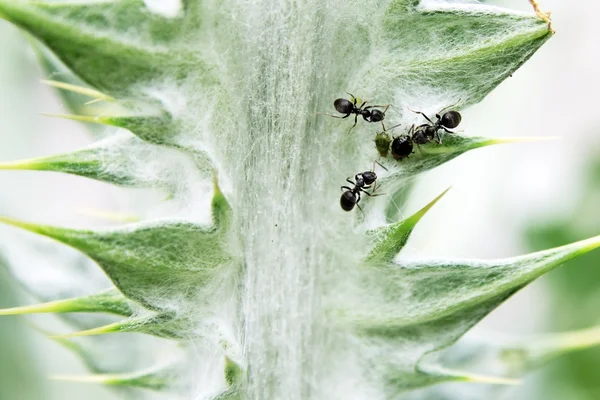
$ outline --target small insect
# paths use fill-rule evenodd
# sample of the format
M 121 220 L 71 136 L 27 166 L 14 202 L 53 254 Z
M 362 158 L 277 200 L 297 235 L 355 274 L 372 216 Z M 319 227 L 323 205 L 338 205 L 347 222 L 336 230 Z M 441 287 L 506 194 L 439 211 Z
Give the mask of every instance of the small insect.
M 365 107 L 366 101 L 362 101 L 360 105 L 356 106 L 359 99 L 350 93 L 347 93 L 351 96 L 351 100 L 339 98 L 334 101 L 334 108 L 341 114 L 346 114 L 342 117 L 329 114 L 325 114 L 335 118 L 344 119 L 355 113 L 355 121 L 352 127 L 348 130 L 348 134 L 357 124 L 358 116 L 362 116 L 364 120 L 370 123 L 375 122 L 381 122 L 384 129 L 383 122 L 385 118 L 385 114 L 390 106 L 389 104 L 384 106 L 380 105 L 374 105 Z M 378 108 L 383 108 L 383 110 L 376 109 Z
M 428 143 L 432 141 L 426 134 L 427 132 L 423 129 L 419 129 L 420 127 L 415 128 L 414 124 L 410 129 L 407 134 L 396 137 L 392 140 L 391 150 L 393 158 L 400 161 L 409 157 L 413 152 L 415 144 L 421 153 L 420 145 Z
M 387 132 L 392 130 L 401 125 L 399 124 L 388 129 L 383 131 L 376 134 L 374 141 L 377 149 L 381 157 L 387 157 L 392 139 Z
M 462 118 L 460 112 L 452 110 L 445 112 L 442 116 L 436 114 L 437 121 L 433 122 L 424 112 L 410 110 L 421 115 L 430 123 L 418 126 L 414 131 L 413 138 L 416 143 L 423 144 L 434 141 L 441 145 L 442 141 L 439 131 L 443 130 L 448 133 L 454 133 L 453 131 L 449 130 L 457 127 L 460 123 Z
M 414 128 L 414 124 L 408 134 L 399 136 L 394 138 L 391 145 L 391 152 L 393 158 L 400 161 L 408 157 L 415 152 L 413 150 L 415 142 L 412 135 Z
M 372 170 L 363 172 L 355 175 L 355 182 L 351 181 L 349 177 L 346 181 L 355 187 L 342 186 L 340 190 L 344 191 L 341 196 L 340 201 L 341 208 L 345 211 L 351 211 L 356 205 L 364 215 L 359 203 L 361 199 L 361 192 L 373 197 L 382 194 L 374 194 L 377 186 L 376 185 L 377 176 L 374 170 L 375 163 L 387 170 L 384 166 L 375 161 Z M 372 184 L 375 184 L 371 193 L 368 192 L 364 189 L 370 189 Z

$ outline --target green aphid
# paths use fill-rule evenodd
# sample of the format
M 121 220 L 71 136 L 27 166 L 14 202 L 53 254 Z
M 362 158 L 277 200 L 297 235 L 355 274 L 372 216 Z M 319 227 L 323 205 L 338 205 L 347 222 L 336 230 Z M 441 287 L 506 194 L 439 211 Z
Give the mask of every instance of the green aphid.
M 375 141 L 375 145 L 379 153 L 382 157 L 387 157 L 389 150 L 391 142 L 392 141 L 389 135 L 385 132 L 381 132 L 376 134 L 376 136 L 374 140 Z

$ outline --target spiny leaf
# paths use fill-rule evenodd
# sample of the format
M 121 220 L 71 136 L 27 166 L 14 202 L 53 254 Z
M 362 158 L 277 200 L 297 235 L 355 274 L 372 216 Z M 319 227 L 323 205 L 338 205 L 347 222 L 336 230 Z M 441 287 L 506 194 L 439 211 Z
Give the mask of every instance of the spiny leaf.
M 160 187 L 172 193 L 175 189 L 178 174 L 184 166 L 169 168 L 164 168 L 164 150 L 143 141 L 132 135 L 126 134 L 104 139 L 89 147 L 68 153 L 34 159 L 0 163 L 0 170 L 36 170 L 60 172 L 81 176 L 121 186 L 138 187 Z
M 2 0 L 0 4 L 0 16 L 26 30 L 48 46 L 66 65 L 80 77 L 95 87 L 114 95 L 142 96 L 142 92 L 133 88 L 139 84 L 163 77 L 166 69 L 170 69 L 174 77 L 185 76 L 193 71 L 198 76 L 208 76 L 207 68 L 198 56 L 198 52 L 189 50 L 188 44 L 201 42 L 196 35 L 199 30 L 200 20 L 196 17 L 189 17 L 185 14 L 177 18 L 167 18 L 149 11 L 142 0 L 128 0 L 85 4 L 63 3 L 27 3 Z
M 428 355 L 453 343 L 476 323 L 514 293 L 540 276 L 567 261 L 600 247 L 600 236 L 569 245 L 541 252 L 514 258 L 494 261 L 467 260 L 454 262 L 447 260 L 402 264 L 373 265 L 361 272 L 359 279 L 364 293 L 346 305 L 345 318 L 357 332 L 369 349 L 368 358 L 375 357 L 384 370 L 387 384 L 395 391 L 402 391 L 436 383 L 447 378 L 423 372 L 428 364 L 422 360 Z
M 166 113 L 158 116 L 99 116 L 79 115 L 57 114 L 45 114 L 49 116 L 85 122 L 107 125 L 126 129 L 144 141 L 152 144 L 163 145 L 183 150 L 189 153 L 193 158 L 197 168 L 201 171 L 206 172 L 210 172 L 212 168 L 212 163 L 208 157 L 203 151 L 196 149 L 191 146 L 183 145 L 178 142 L 178 138 L 183 129 L 179 121 L 174 119 Z
M 547 364 L 553 360 L 563 355 L 595 347 L 600 345 L 600 327 L 594 327 L 589 329 L 568 332 L 537 335 L 516 338 L 512 337 L 499 337 L 489 332 L 479 337 L 465 337 L 449 348 L 443 351 L 439 360 L 439 364 L 452 368 L 475 370 L 485 373 L 497 374 L 508 377 L 520 377 Z
M 489 312 L 498 305 L 501 301 L 540 276 L 567 261 L 600 247 L 600 236 L 568 245 L 523 256 L 492 261 L 472 260 L 457 261 L 443 260 L 422 261 L 412 264 L 390 264 L 376 266 L 365 274 L 370 277 L 370 288 L 381 293 L 386 300 L 386 306 L 376 310 L 370 309 L 367 313 L 369 317 L 355 319 L 359 325 L 374 333 L 381 329 L 381 333 L 399 331 L 420 325 L 451 318 L 456 321 L 456 317 L 473 308 L 484 308 Z
M 180 317 L 172 313 L 162 313 L 157 315 L 138 317 L 133 317 L 100 327 L 68 334 L 54 336 L 53 338 L 63 339 L 68 338 L 90 336 L 114 333 L 139 333 L 146 334 L 168 339 L 187 339 L 193 337 L 193 332 L 194 325 L 189 319 Z
M 56 83 L 51 86 L 62 85 L 67 85 L 92 90 L 84 87 L 84 83 L 63 65 L 49 50 L 45 48 L 35 39 L 29 35 L 26 35 L 41 67 L 43 76 L 51 82 Z M 80 115 L 91 115 L 103 112 L 103 105 L 91 105 L 89 97 L 82 93 L 82 91 L 58 90 L 56 92 L 62 100 L 63 105 L 70 111 Z M 94 129 L 92 133 L 97 134 L 101 133 L 99 129 Z
M 511 375 L 522 374 L 538 368 L 563 355 L 599 346 L 600 344 L 600 326 L 587 329 L 569 332 L 541 335 L 534 337 L 526 338 L 511 344 L 505 343 L 497 348 L 499 358 L 506 364 Z
M 4 309 L 0 309 L 0 316 L 5 315 L 15 315 L 45 313 L 60 313 L 83 312 L 102 312 L 125 316 L 130 316 L 133 312 L 129 303 L 125 297 L 115 289 L 88 296 L 68 299 L 33 305 Z
M 402 221 L 375 229 L 368 233 L 375 237 L 375 245 L 369 254 L 366 259 L 367 263 L 387 262 L 391 261 L 402 249 L 408 240 L 414 228 L 424 215 L 448 192 L 449 188 L 420 210 L 408 218 Z
M 446 382 L 460 382 L 499 385 L 516 385 L 520 382 L 515 379 L 475 374 L 441 367 L 437 365 L 431 365 L 426 367 L 420 366 L 413 372 L 399 373 L 397 375 L 391 374 L 388 378 L 387 385 L 395 389 L 394 393 L 400 393 L 407 390 L 420 388 Z
M 426 3 L 419 1 L 393 0 L 387 12 L 382 35 L 376 36 L 375 48 L 380 49 L 380 56 L 367 68 L 363 85 L 379 95 L 391 95 L 393 90 L 400 90 L 395 93 L 402 102 L 423 101 L 426 97 L 429 107 L 438 107 L 437 100 L 443 101 L 451 93 L 455 96 L 454 101 L 462 106 L 479 102 L 492 90 L 521 66 L 552 34 L 546 23 L 534 16 L 480 4 L 466 3 Z M 424 104 L 406 104 L 418 108 Z M 439 110 L 429 109 L 424 110 L 429 113 Z M 440 99 L 435 98 L 436 93 L 440 94 Z
M 112 386 L 138 388 L 159 391 L 163 391 L 173 384 L 172 370 L 154 370 L 136 373 L 122 374 L 101 374 L 86 376 L 75 376 L 57 375 L 52 377 L 52 379 L 77 383 L 90 383 Z
M 169 302 L 177 302 L 197 296 L 201 288 L 231 259 L 226 251 L 225 234 L 229 218 L 230 208 L 222 194 L 218 190 L 213 199 L 213 213 L 215 217 L 215 226 L 205 227 L 186 222 L 139 223 L 118 229 L 100 231 L 76 230 L 39 225 L 23 222 L 8 218 L 0 218 L 0 222 L 19 227 L 52 238 L 79 250 L 95 261 L 105 272 L 123 294 L 131 299 L 138 301 L 150 308 L 159 309 Z
M 442 144 L 432 143 L 418 146 L 413 155 L 407 159 L 396 161 L 391 159 L 386 163 L 386 167 L 390 170 L 390 174 L 380 179 L 381 185 L 386 185 L 386 190 L 390 190 L 394 191 L 398 188 L 405 185 L 420 174 L 437 167 L 457 157 L 470 150 L 492 145 L 503 144 L 541 141 L 558 139 L 555 137 L 514 137 L 494 138 L 474 137 L 464 136 L 456 134 L 444 134 Z

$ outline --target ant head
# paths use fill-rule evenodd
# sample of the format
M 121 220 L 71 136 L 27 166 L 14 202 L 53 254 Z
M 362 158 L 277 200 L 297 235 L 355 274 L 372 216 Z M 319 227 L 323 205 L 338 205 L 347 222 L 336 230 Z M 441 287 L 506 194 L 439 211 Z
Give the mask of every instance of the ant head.
M 451 129 L 456 128 L 460 123 L 462 118 L 460 113 L 456 111 L 449 111 L 445 113 L 444 113 L 441 118 L 439 122 L 440 125 L 446 128 Z
M 354 104 L 350 101 L 346 99 L 340 98 L 339 98 L 334 101 L 334 106 L 336 110 L 340 113 L 345 114 L 351 114 L 354 109 Z
M 372 109 L 371 112 L 370 118 L 371 122 L 379 122 L 385 119 L 385 113 L 381 111 L 376 109 Z
M 375 172 L 373 171 L 367 171 L 362 173 L 362 177 L 366 185 L 370 185 L 374 183 L 377 179 L 377 176 Z

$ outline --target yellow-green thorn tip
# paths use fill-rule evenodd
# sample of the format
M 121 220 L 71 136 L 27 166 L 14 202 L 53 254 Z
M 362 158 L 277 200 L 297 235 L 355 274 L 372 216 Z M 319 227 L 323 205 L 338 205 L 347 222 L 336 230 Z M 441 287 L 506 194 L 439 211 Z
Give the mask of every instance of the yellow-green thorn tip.
M 547 340 L 542 339 L 538 344 L 541 346 L 550 348 L 551 347 L 558 348 L 562 351 L 582 350 L 600 345 L 600 326 L 591 328 L 559 334 L 555 337 Z
M 474 374 L 470 374 L 466 373 L 463 375 L 463 381 L 469 383 L 487 384 L 500 385 L 517 385 L 521 384 L 521 380 L 517 379 L 501 377 L 489 376 Z
M 45 303 L 0 310 L 0 316 L 9 315 L 16 315 L 46 313 L 65 313 L 84 312 L 95 313 L 99 312 L 120 315 L 130 317 L 133 312 L 127 300 L 115 288 L 102 292 L 82 297 L 78 297 L 55 301 Z
M 530 142 L 548 141 L 555 140 L 561 140 L 563 137 L 555 136 L 549 136 L 547 137 L 513 137 L 491 138 L 489 145 L 498 144 L 523 143 Z
M 391 261 L 404 246 L 414 228 L 422 218 L 452 187 L 449 187 L 425 206 L 411 216 L 401 221 L 383 227 L 371 232 L 376 238 L 376 244 L 368 255 L 366 260 L 370 262 L 376 262 Z
M 45 113 L 41 113 L 41 115 L 49 117 L 65 119 L 77 121 L 82 122 L 93 123 L 107 125 L 116 126 L 113 121 L 111 117 L 95 116 L 89 116 L 70 114 L 59 114 Z
M 36 233 L 48 236 L 49 237 L 54 237 L 50 232 L 56 228 L 49 227 L 26 222 L 19 220 L 7 217 L 0 217 L 0 222 L 8 225 L 16 227 Z
M 102 374 L 82 376 L 68 375 L 54 375 L 49 377 L 49 379 L 77 383 L 86 383 L 116 386 L 134 387 L 155 390 L 162 390 L 168 387 L 171 381 L 166 376 L 162 376 L 155 371 L 150 371 L 150 372 L 115 374 Z
M 96 328 L 91 329 L 72 333 L 68 334 L 50 336 L 50 339 L 61 339 L 77 337 L 92 336 L 111 333 L 121 332 L 123 327 L 127 326 L 131 322 L 128 320 L 124 320 L 126 321 L 121 321 L 110 324 Z
M 218 179 L 218 175 L 216 170 L 213 170 L 213 188 L 214 192 L 212 202 L 212 212 L 213 222 L 216 227 L 220 229 L 225 229 L 228 225 L 231 213 L 231 208 L 225 197 L 221 191 L 219 186 Z
M 41 80 L 41 82 L 48 85 L 56 88 L 65 90 L 69 91 L 94 98 L 91 102 L 85 104 L 90 104 L 97 101 L 115 101 L 114 98 L 99 91 L 93 89 L 80 86 L 58 81 L 50 80 Z
M 75 211 L 78 215 L 86 216 L 96 218 L 108 221 L 122 223 L 129 223 L 140 222 L 141 218 L 132 214 L 120 213 L 110 211 L 93 209 L 89 208 L 82 208 Z M 0 168 L 1 170 L 1 163 Z
M 43 158 L 39 159 L 28 159 L 12 161 L 8 162 L 0 163 L 0 170 L 36 170 L 43 169 Z

